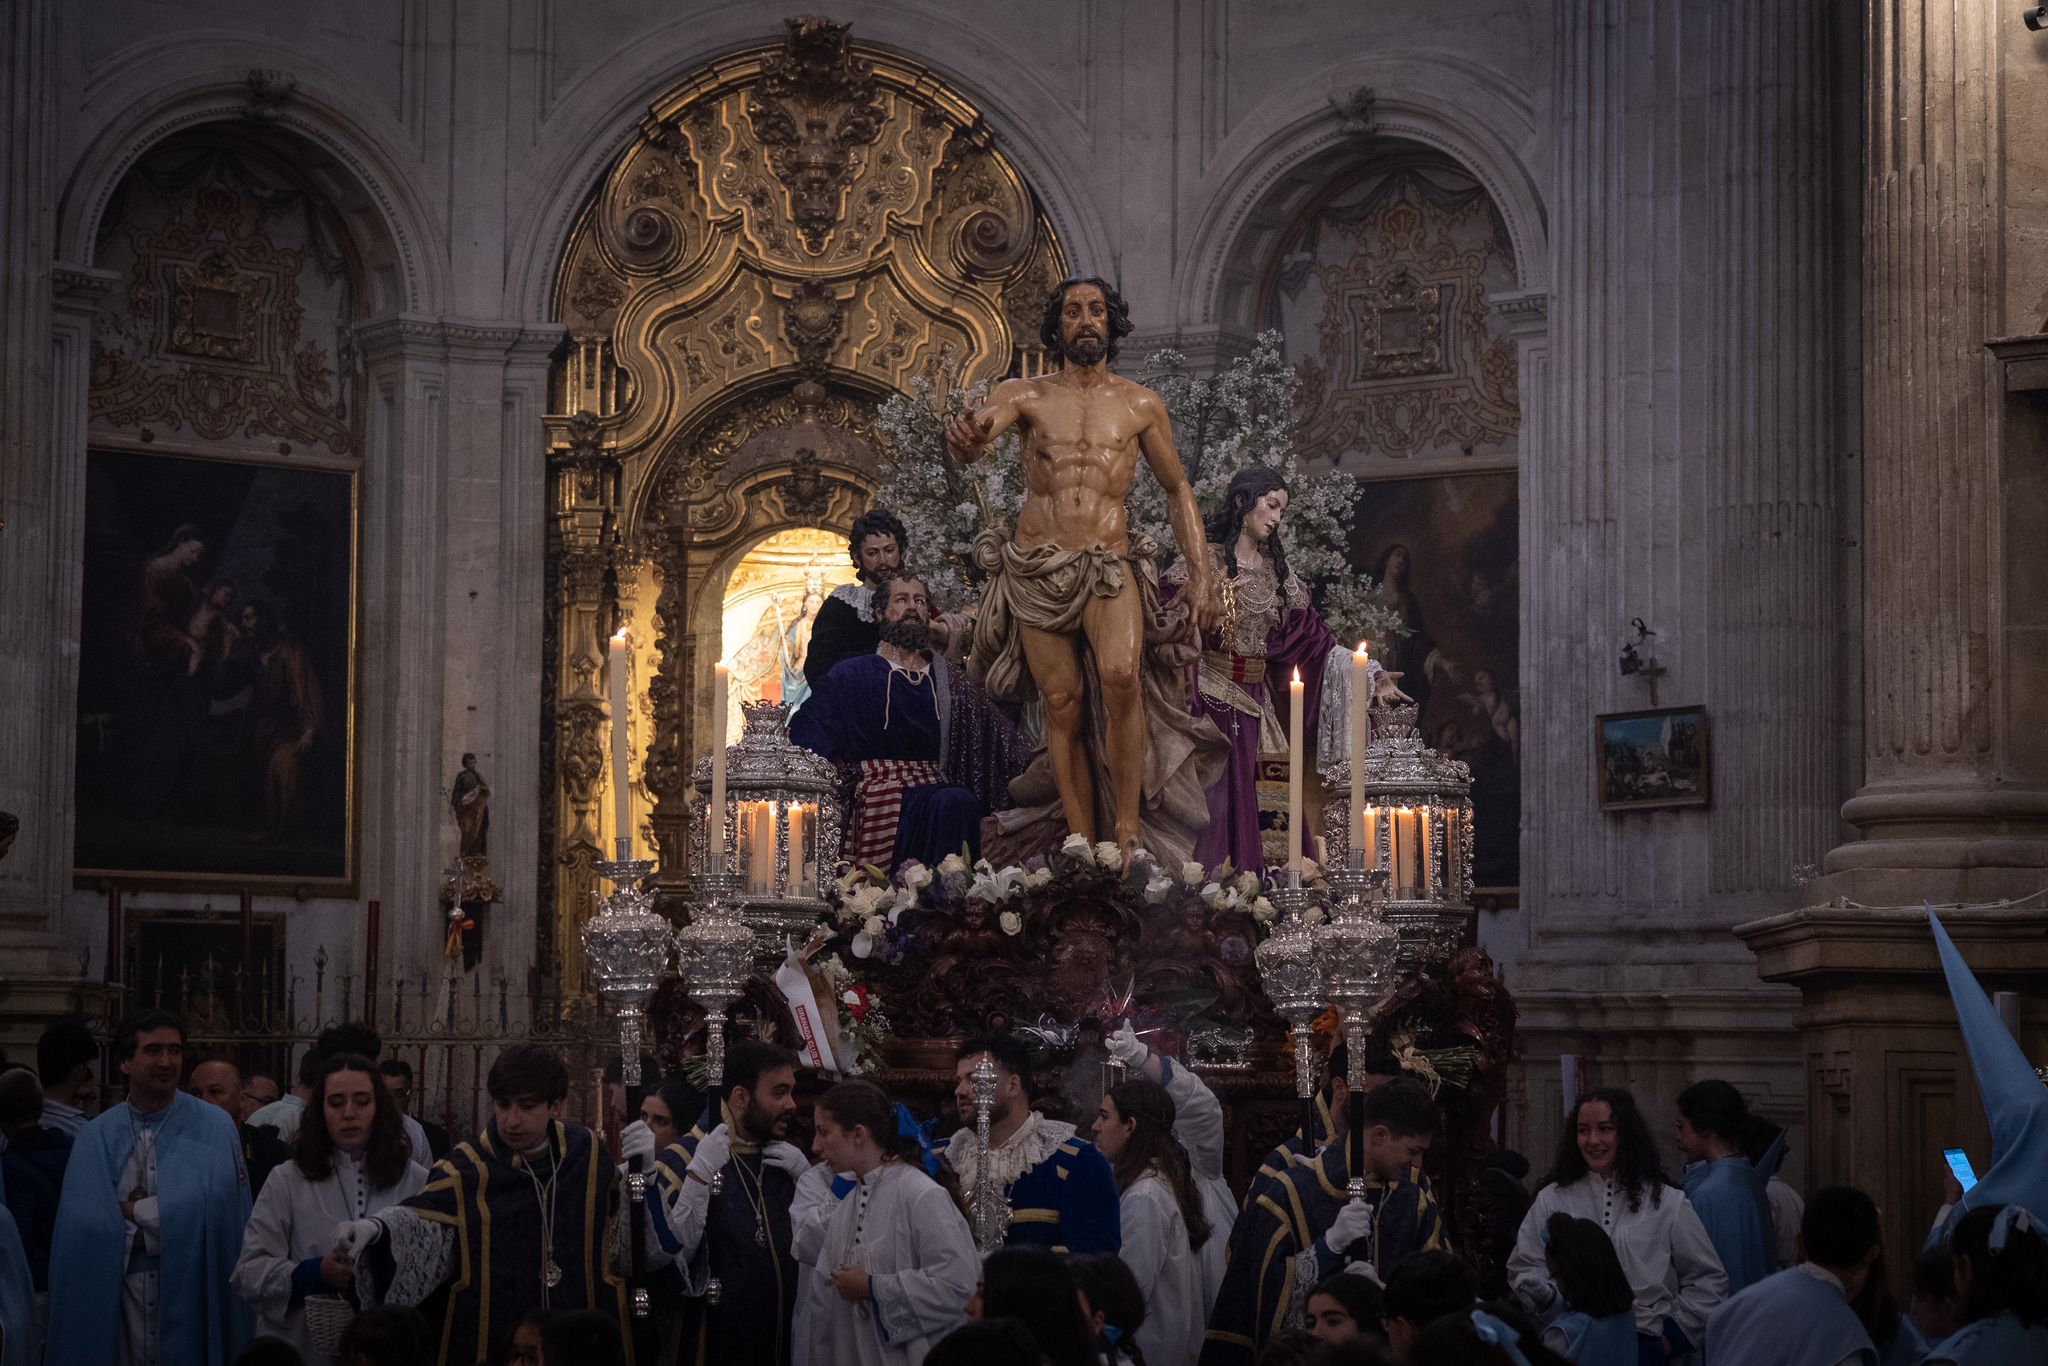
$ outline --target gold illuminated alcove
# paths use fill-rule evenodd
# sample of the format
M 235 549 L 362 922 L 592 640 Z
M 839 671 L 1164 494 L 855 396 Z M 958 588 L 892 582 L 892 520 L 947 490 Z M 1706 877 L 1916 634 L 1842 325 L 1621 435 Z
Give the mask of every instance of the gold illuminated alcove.
M 543 700 L 543 858 L 538 963 L 573 993 L 583 986 L 577 930 L 590 910 L 594 858 L 612 835 L 607 769 L 606 642 L 623 623 L 635 644 L 632 708 L 636 838 L 662 862 L 664 882 L 683 868 L 685 776 L 707 743 L 709 672 L 720 650 L 727 582 L 751 549 L 796 528 L 845 533 L 876 483 L 876 403 L 922 378 L 940 389 L 1039 368 L 1038 321 L 1046 291 L 1066 273 L 1062 251 L 1042 205 L 971 101 L 914 59 L 855 43 L 844 24 L 793 18 L 779 40 L 720 59 L 651 105 L 636 138 L 598 182 L 570 234 L 557 277 L 553 307 L 568 331 L 550 395 L 549 675 Z

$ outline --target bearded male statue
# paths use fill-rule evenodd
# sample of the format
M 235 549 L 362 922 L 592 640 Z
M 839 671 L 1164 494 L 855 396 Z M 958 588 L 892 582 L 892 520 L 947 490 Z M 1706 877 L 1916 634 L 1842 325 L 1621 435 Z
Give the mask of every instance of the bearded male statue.
M 1190 713 L 1185 670 L 1192 653 L 1187 617 L 1159 612 L 1155 542 L 1128 527 L 1127 501 L 1141 455 L 1167 495 L 1173 535 L 1190 568 L 1185 600 L 1201 628 L 1213 627 L 1216 614 L 1201 516 L 1174 444 L 1170 417 L 1158 393 L 1110 371 L 1119 340 L 1133 329 L 1124 302 L 1106 281 L 1091 277 L 1066 280 L 1048 295 L 1040 336 L 1059 367 L 1039 377 L 1005 381 L 978 410 L 953 416 L 945 430 L 949 451 L 964 464 L 979 459 L 998 436 L 1014 427 L 1021 436 L 1020 463 L 1027 493 L 1012 536 L 984 527 L 974 546 L 975 563 L 988 577 L 969 649 L 969 665 L 992 695 L 1007 700 L 1043 699 L 1047 754 L 1011 788 L 1017 807 L 996 817 L 1020 852 L 1052 821 L 1093 842 L 1112 837 L 1126 859 L 1140 844 L 1159 859 L 1184 860 L 1208 818 L 1205 793 L 1222 771 L 1228 748 L 1213 723 Z

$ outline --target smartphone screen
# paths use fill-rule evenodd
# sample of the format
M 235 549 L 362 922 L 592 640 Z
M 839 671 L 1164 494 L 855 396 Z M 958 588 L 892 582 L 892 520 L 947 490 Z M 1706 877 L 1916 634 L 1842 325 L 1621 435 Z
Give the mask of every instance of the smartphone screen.
M 1947 1161 L 1958 1182 L 1966 1193 L 1972 1189 L 1978 1180 L 1967 1156 L 1962 1148 L 1948 1148 L 1943 1151 Z

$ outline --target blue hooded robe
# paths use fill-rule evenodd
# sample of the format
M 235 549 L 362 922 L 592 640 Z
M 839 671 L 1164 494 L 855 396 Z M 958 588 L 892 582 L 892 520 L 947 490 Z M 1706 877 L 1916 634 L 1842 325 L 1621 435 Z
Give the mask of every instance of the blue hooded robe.
M 233 1291 L 231 1279 L 252 1205 L 237 1127 L 222 1109 L 180 1091 L 157 1123 L 157 1193 L 162 1231 L 158 1309 L 159 1360 L 169 1366 L 223 1366 L 244 1350 L 251 1333 L 250 1307 Z M 52 1363 L 112 1363 L 120 1361 L 123 1287 L 131 1255 L 117 1188 L 143 1122 L 131 1105 L 121 1104 L 98 1116 L 80 1132 L 67 1167 L 51 1255 L 48 1361 Z
M 34 1366 L 42 1360 L 42 1347 L 36 1336 L 33 1277 L 18 1227 L 6 1204 L 4 1184 L 0 1184 L 0 1366 Z
M 1685 1173 L 1685 1190 L 1726 1271 L 1731 1295 L 1764 1279 L 1775 1267 L 1775 1229 L 1761 1175 L 1747 1156 L 1737 1153 L 1709 1162 L 1694 1163 Z
M 2048 1093 L 1939 920 L 1930 906 L 1926 911 L 1992 1132 L 1992 1164 L 1956 1205 L 1946 1226 L 1929 1236 L 1929 1247 L 1945 1243 L 1955 1221 L 1970 1210 L 2012 1204 L 2025 1208 L 2037 1220 L 2048 1220 Z

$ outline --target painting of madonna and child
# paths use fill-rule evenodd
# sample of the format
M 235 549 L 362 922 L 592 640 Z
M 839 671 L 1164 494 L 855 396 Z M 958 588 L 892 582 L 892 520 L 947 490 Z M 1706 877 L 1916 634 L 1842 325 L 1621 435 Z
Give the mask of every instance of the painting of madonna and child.
M 78 724 L 76 865 L 83 871 L 245 885 L 262 879 L 338 884 L 350 877 L 351 724 L 354 683 L 351 647 L 355 547 L 353 474 L 151 454 L 95 451 L 88 463 Z

